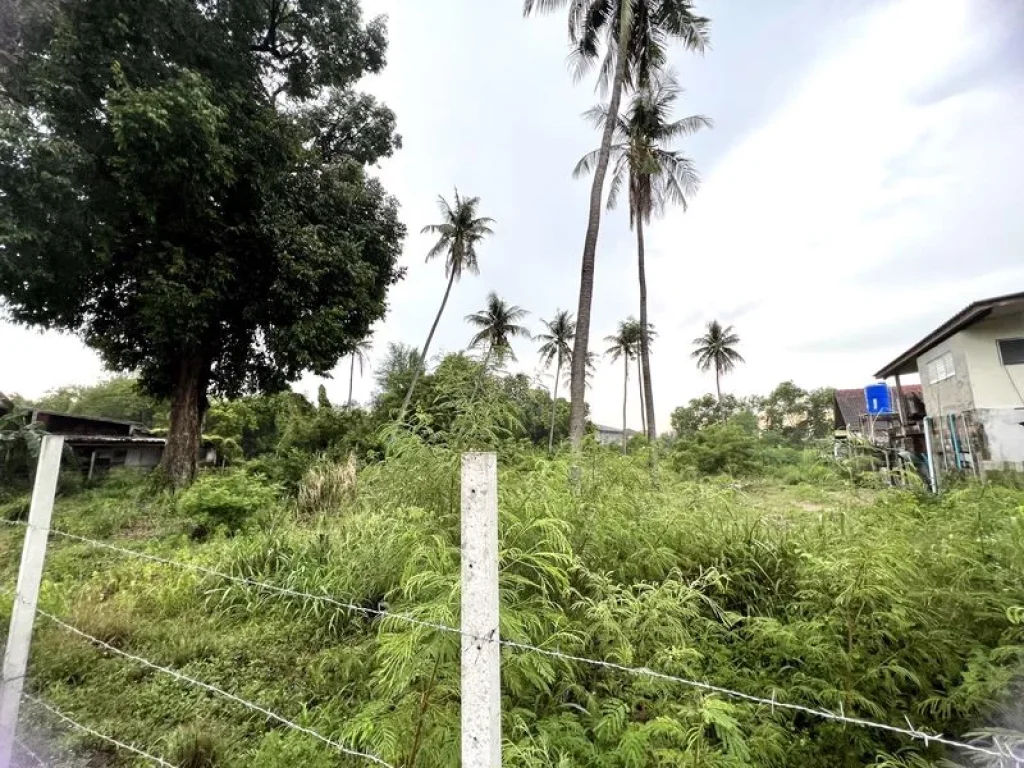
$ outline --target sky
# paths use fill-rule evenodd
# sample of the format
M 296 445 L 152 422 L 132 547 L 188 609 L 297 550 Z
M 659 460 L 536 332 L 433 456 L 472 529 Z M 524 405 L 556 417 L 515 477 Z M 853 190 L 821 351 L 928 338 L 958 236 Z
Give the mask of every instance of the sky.
M 746 363 L 723 380 L 723 390 L 740 394 L 764 393 L 789 378 L 804 387 L 863 387 L 875 371 L 956 311 L 978 298 L 1024 290 L 1024 0 L 714 0 L 698 0 L 697 9 L 712 18 L 712 47 L 703 57 L 677 50 L 671 62 L 685 91 L 678 113 L 710 116 L 715 126 L 679 143 L 700 169 L 702 185 L 686 210 L 672 208 L 646 232 L 650 316 L 658 334 L 651 354 L 658 431 L 668 430 L 671 410 L 714 388 L 713 375 L 697 372 L 690 357 L 692 341 L 712 318 L 734 325 Z M 355 398 L 366 402 L 373 391 L 372 368 L 392 341 L 421 346 L 446 286 L 442 263 L 423 261 L 432 241 L 420 228 L 438 220 L 436 197 L 458 191 L 481 198 L 481 214 L 495 218 L 495 235 L 479 247 L 481 273 L 455 285 L 430 355 L 463 350 L 472 333 L 463 316 L 482 307 L 489 290 L 530 311 L 527 324 L 535 334 L 557 309 L 576 310 L 590 180 L 573 180 L 573 165 L 600 137 L 579 115 L 599 100 L 592 81 L 574 82 L 566 64 L 565 13 L 523 19 L 520 0 L 362 0 L 365 14 L 389 16 L 389 67 L 362 84 L 396 111 L 404 148 L 373 171 L 399 200 L 409 232 L 402 259 L 408 276 L 391 291 L 388 316 L 375 330 L 370 366 L 355 382 Z M 0 321 L 0 390 L 33 397 L 57 386 L 96 381 L 105 375 L 99 359 L 72 336 L 26 330 Z M 598 247 L 591 347 L 603 352 L 619 321 L 638 312 L 635 242 L 624 208 L 605 214 Z M 594 422 L 622 424 L 622 365 L 601 360 L 588 397 Z M 344 360 L 331 380 L 307 375 L 295 388 L 309 394 L 322 382 L 335 403 L 347 398 L 349 366 Z M 508 365 L 550 387 L 552 376 L 538 367 L 535 343 L 523 340 L 513 345 L 519 361 Z M 640 411 L 633 370 L 629 395 L 629 427 L 640 428 Z

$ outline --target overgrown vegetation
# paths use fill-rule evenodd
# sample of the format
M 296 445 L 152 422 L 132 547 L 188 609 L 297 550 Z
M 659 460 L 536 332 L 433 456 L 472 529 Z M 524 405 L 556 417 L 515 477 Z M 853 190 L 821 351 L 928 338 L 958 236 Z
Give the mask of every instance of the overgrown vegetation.
M 594 448 L 584 454 L 579 488 L 568 482 L 569 461 L 503 443 L 500 477 L 502 635 L 511 640 L 700 680 L 768 697 L 892 723 L 963 736 L 988 727 L 1013 727 L 1014 685 L 1024 660 L 1024 492 L 971 485 L 934 499 L 913 491 L 859 489 L 789 448 L 788 485 L 762 477 L 686 479 L 665 469 L 653 485 L 643 448 L 627 458 Z M 402 766 L 458 766 L 458 636 L 403 622 L 350 613 L 315 599 L 291 598 L 57 539 L 51 545 L 42 605 L 98 638 L 261 703 L 319 732 Z M 458 627 L 459 522 L 458 451 L 425 429 L 422 435 L 391 434 L 387 459 L 367 465 L 352 482 L 318 477 L 338 466 L 322 462 L 306 472 L 293 495 L 249 466 L 210 472 L 185 495 L 153 494 L 134 477 L 113 475 L 105 485 L 58 499 L 57 528 L 302 591 Z M 671 683 L 505 648 L 503 655 L 505 766 L 937 766 L 943 748 L 744 703 Z M 30 688 L 88 724 L 188 765 L 268 767 L 361 765 L 301 733 L 272 727 L 246 709 L 94 649 L 41 618 L 30 671 Z M 12 585 L 18 556 L 18 532 L 1 526 L 3 582 Z M 51 736 L 64 732 L 36 712 L 31 721 Z M 100 748 L 96 740 L 60 737 L 80 751 Z M 11 601 L 0 601 L 0 626 L 6 627 Z M 133 764 L 125 755 L 109 755 L 116 764 Z

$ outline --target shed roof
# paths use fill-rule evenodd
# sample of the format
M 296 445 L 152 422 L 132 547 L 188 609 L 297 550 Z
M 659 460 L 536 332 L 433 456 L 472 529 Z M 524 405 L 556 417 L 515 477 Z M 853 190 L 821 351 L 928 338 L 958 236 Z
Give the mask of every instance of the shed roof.
M 864 388 L 835 390 L 835 403 L 837 422 L 841 419 L 843 426 L 850 426 L 859 427 L 861 418 L 867 411 L 867 406 Z M 920 384 L 902 385 L 904 396 L 915 394 L 921 395 L 922 389 Z M 890 393 L 893 404 L 898 396 L 895 387 L 890 387 Z M 837 423 L 837 427 L 841 426 Z
M 932 348 L 964 329 L 986 318 L 995 312 L 1024 307 L 1024 292 L 1018 292 L 977 301 L 969 305 L 908 349 L 877 372 L 875 376 L 881 379 L 886 379 L 892 376 L 917 373 L 917 358 Z

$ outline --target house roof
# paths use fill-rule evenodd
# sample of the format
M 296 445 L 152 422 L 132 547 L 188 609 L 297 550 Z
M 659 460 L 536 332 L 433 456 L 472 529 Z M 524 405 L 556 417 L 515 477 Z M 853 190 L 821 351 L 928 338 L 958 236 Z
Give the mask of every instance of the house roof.
M 95 422 L 145 428 L 143 423 L 136 421 L 123 420 L 104 417 L 91 416 L 39 409 L 31 409 L 32 414 L 42 414 L 52 416 L 58 416 L 62 418 L 73 419 L 88 422 Z
M 917 372 L 917 358 L 932 348 L 964 329 L 986 318 L 995 312 L 1024 307 L 1024 291 L 995 297 L 974 302 L 945 322 L 877 372 L 875 376 L 880 379 L 886 379 L 895 375 L 903 375 Z
M 865 392 L 863 388 L 856 389 L 835 389 L 835 404 L 837 415 L 841 418 L 843 425 L 859 427 L 861 418 L 867 411 Z M 915 394 L 922 395 L 922 388 L 920 384 L 902 385 L 904 396 Z M 895 387 L 890 387 L 891 401 L 895 403 L 897 394 Z

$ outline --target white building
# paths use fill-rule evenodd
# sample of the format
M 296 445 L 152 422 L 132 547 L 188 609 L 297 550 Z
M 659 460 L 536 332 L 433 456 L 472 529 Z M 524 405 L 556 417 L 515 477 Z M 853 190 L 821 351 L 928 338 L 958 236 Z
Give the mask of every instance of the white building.
M 931 426 L 931 436 L 945 469 L 1013 469 L 1024 471 L 1024 293 L 1016 293 L 975 302 L 937 328 L 875 374 L 881 379 L 895 378 L 897 387 L 901 389 L 900 376 L 917 373 L 920 377 L 925 408 Z

